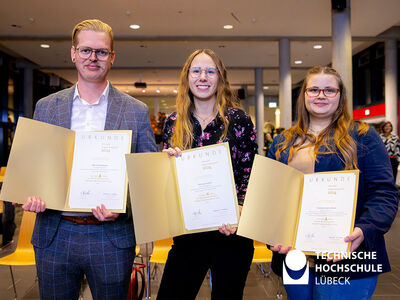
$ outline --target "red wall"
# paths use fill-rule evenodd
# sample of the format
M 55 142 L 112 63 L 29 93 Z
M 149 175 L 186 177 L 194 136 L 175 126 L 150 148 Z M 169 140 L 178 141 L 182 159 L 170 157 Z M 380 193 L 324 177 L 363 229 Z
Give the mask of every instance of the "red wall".
M 356 120 L 364 118 L 381 116 L 385 117 L 385 104 L 383 103 L 384 104 L 380 104 L 358 109 L 353 110 L 353 119 Z M 398 116 L 400 116 L 400 99 L 398 102 Z M 371 111 L 369 115 L 365 115 L 365 113 L 366 109 L 367 110 Z M 398 127 L 400 130 L 400 117 Z

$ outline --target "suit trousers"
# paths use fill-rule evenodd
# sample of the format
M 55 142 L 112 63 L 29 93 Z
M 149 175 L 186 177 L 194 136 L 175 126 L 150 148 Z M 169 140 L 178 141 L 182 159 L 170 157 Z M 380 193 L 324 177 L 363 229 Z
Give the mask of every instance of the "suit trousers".
M 85 273 L 92 295 L 93 299 L 126 299 L 128 291 L 133 262 L 135 255 L 135 247 L 120 249 L 115 247 L 106 235 L 103 225 L 78 225 L 66 220 L 61 220 L 54 239 L 48 247 L 44 248 L 35 247 L 35 253 L 40 295 L 40 299 L 78 299 L 83 276 Z
M 251 264 L 254 252 L 253 240 L 235 235 L 226 236 L 217 231 L 198 233 L 185 235 L 174 238 L 174 244 L 171 249 L 168 256 L 160 286 L 157 298 L 158 300 L 171 299 L 195 299 L 208 270 L 211 270 L 212 282 L 212 286 L 211 299 L 227 299 L 231 300 L 242 299 L 246 280 Z

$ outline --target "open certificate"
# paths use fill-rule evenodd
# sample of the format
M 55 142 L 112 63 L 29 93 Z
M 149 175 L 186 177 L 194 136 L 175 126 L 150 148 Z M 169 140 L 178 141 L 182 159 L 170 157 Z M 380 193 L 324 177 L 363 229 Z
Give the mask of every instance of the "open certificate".
M 76 132 L 73 162 L 69 193 L 69 204 L 70 208 L 88 209 L 94 208 L 101 203 L 111 210 L 115 209 L 119 210 L 124 208 L 124 199 L 126 192 L 126 181 L 126 170 L 125 155 L 130 146 L 130 135 L 126 132 Z
M 40 196 L 45 203 L 47 208 L 64 211 L 91 212 L 91 209 L 103 203 L 110 211 L 122 213 L 126 211 L 127 179 L 126 173 L 125 154 L 130 153 L 131 141 L 131 131 L 116 131 L 76 132 L 72 130 L 38 121 L 20 117 L 18 121 L 17 127 L 0 196 L 2 200 L 24 204 L 29 196 Z
M 295 247 L 298 249 L 303 249 L 309 252 L 338 252 L 347 253 L 348 244 L 344 242 L 344 237 L 350 233 L 348 228 L 352 228 L 353 220 L 354 199 L 356 193 L 355 189 L 358 179 L 356 174 L 352 172 L 345 172 L 341 173 L 323 173 L 305 174 L 302 198 Z
M 344 238 L 351 233 L 353 229 L 357 195 L 359 170 L 351 170 L 305 174 L 291 167 L 274 160 L 256 155 L 249 182 L 238 230 L 238 234 L 250 238 L 264 242 L 270 245 L 280 244 L 293 247 L 311 255 L 317 252 L 336 252 L 347 253 L 350 248 L 350 243 L 344 242 Z
M 215 145 L 197 148 L 183 151 L 181 157 L 170 156 L 166 153 L 135 153 L 126 155 L 127 168 L 135 231 L 136 240 L 138 244 L 190 233 L 215 230 L 223 224 L 237 225 L 239 214 L 229 148 L 227 142 Z
M 230 161 L 229 149 L 223 146 L 210 148 L 200 148 L 190 151 L 184 151 L 181 156 L 175 158 L 176 171 L 183 217 L 185 226 L 187 230 L 193 230 L 219 226 L 223 224 L 237 224 L 236 201 L 236 193 L 232 188 Z

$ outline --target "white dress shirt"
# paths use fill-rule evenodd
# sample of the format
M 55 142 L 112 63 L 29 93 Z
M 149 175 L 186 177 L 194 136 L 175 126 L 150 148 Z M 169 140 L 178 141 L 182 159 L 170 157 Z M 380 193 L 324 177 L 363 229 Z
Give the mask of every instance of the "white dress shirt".
M 80 131 L 95 131 L 104 130 L 106 118 L 108 102 L 109 86 L 109 81 L 106 87 L 101 95 L 97 101 L 91 104 L 82 98 L 80 96 L 78 89 L 78 83 L 75 88 L 73 99 L 72 107 L 71 122 L 71 130 Z M 91 213 L 83 212 L 85 213 L 73 212 L 63 212 L 62 215 L 71 216 L 85 216 L 92 215 Z
M 71 129 L 77 131 L 93 131 L 104 130 L 108 103 L 109 81 L 106 87 L 101 95 L 97 101 L 91 104 L 87 102 L 87 101 L 80 97 L 78 89 L 79 82 L 76 86 L 73 99 L 71 119 Z

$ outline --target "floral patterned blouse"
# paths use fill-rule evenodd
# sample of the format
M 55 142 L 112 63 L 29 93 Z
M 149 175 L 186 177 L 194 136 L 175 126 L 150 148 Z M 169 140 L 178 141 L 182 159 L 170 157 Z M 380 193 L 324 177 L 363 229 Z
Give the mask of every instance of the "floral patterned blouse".
M 239 205 L 243 205 L 243 203 L 253 162 L 258 146 L 256 142 L 256 130 L 249 116 L 242 110 L 234 108 L 229 108 L 226 118 L 229 120 L 229 126 L 226 138 L 221 142 L 228 142 L 229 144 L 235 181 L 238 200 Z M 192 114 L 192 120 L 194 131 L 194 136 L 192 148 L 200 147 L 220 143 L 220 138 L 223 133 L 224 127 L 223 122 L 219 119 L 219 115 L 207 125 L 203 132 L 199 122 Z M 163 146 L 165 150 L 170 146 L 170 140 L 175 129 L 176 111 L 166 118 L 163 135 Z

